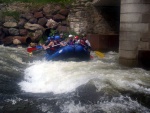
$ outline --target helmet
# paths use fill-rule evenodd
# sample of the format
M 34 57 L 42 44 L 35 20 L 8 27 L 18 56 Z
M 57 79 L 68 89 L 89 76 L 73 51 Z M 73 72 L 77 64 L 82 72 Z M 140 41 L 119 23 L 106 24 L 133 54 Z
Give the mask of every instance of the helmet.
M 52 39 L 51 38 L 50 35 L 47 39 L 48 40 Z
M 70 34 L 69 37 L 73 37 L 74 36 Z
M 80 37 L 78 36 L 73 37 L 76 39 L 77 39 Z
M 56 38 L 53 36 L 51 36 L 51 40 L 54 40 Z
M 55 40 L 61 39 L 60 38 L 60 36 L 59 35 L 55 35 Z

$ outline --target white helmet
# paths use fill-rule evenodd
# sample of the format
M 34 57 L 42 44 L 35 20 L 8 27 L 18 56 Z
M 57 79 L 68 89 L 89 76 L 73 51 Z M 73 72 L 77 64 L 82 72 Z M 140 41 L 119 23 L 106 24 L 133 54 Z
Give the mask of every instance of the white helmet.
M 70 34 L 69 37 L 73 37 L 74 36 Z

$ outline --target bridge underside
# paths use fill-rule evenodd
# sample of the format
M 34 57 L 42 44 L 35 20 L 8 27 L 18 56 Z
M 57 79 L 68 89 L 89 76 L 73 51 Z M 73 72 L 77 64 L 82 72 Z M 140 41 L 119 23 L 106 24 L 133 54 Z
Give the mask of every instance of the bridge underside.
M 128 66 L 141 66 L 150 69 L 150 26 L 149 28 L 150 20 L 150 0 L 93 0 L 93 4 L 94 6 L 102 9 L 103 7 L 106 8 L 111 7 L 112 9 L 112 11 L 114 11 L 114 7 L 119 7 L 121 6 L 120 12 L 115 11 L 117 12 L 119 17 L 120 15 L 120 19 L 118 22 L 119 30 L 118 28 L 119 38 L 119 63 Z M 113 14 L 114 16 L 114 12 L 109 14 Z M 113 18 L 111 15 L 110 18 Z M 111 9 L 108 10 L 111 11 Z

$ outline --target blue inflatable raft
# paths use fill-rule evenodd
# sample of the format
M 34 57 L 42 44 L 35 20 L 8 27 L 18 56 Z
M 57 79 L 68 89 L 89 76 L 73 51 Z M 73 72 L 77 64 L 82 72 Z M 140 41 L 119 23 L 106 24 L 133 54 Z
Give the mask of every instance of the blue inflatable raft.
M 59 49 L 54 52 L 52 52 L 49 50 L 47 50 L 47 52 L 45 56 L 46 60 L 67 60 L 69 58 L 76 58 L 80 60 L 89 60 L 90 58 L 90 52 L 81 45 L 77 44 L 78 45 L 68 45 L 63 47 Z

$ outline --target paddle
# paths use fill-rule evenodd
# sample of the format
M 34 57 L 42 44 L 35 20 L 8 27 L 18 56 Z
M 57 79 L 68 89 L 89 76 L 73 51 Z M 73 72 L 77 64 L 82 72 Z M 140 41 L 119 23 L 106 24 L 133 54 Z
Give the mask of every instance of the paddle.
M 27 52 L 31 53 L 32 52 L 38 50 L 42 50 L 43 48 L 43 47 L 39 45 L 35 47 L 29 47 L 27 48 Z
M 100 58 L 104 58 L 104 54 L 98 51 L 95 51 L 95 54 Z
M 35 46 L 37 47 L 31 47 L 27 48 L 27 50 L 29 53 L 37 50 L 44 50 L 42 46 L 40 45 Z M 57 44 L 52 47 L 60 46 L 59 45 L 61 44 Z M 48 46 L 47 50 L 49 48 Z

